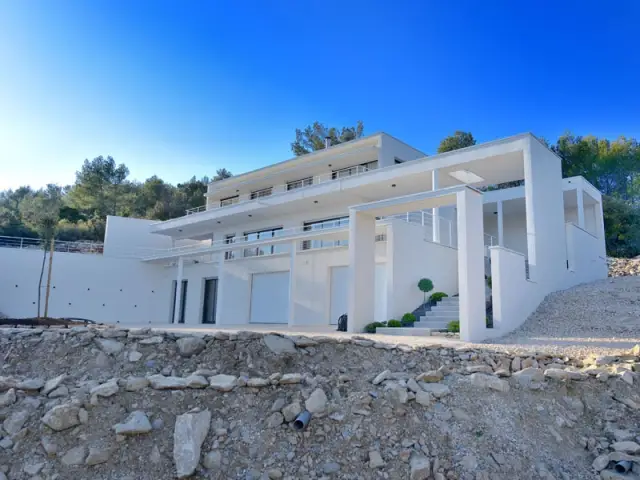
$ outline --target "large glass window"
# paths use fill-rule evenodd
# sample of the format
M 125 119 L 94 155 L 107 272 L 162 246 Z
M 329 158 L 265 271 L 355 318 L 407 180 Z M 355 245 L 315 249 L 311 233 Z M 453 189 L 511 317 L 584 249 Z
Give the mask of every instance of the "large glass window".
M 338 227 L 348 225 L 349 221 L 349 216 L 341 217 L 311 222 L 305 222 L 303 229 L 305 231 L 311 231 L 329 229 Z M 348 245 L 348 239 L 340 240 L 319 240 L 307 240 L 302 242 L 302 250 L 306 250 L 318 248 L 334 247 L 339 246 L 344 246 Z
M 287 191 L 292 190 L 309 186 L 313 184 L 313 177 L 308 177 L 303 179 L 287 182 Z
M 224 242 L 226 244 L 231 244 L 235 243 L 235 234 L 227 234 L 229 235 L 225 235 Z M 226 251 L 225 254 L 225 259 L 228 260 L 235 258 L 235 252 L 233 251 Z
M 266 245 L 249 248 L 244 248 L 244 256 L 249 257 L 267 255 L 278 253 L 283 253 L 287 251 L 288 245 Z M 283 229 L 282 227 L 274 228 L 251 232 L 245 232 L 245 242 L 254 241 L 262 239 L 274 238 L 280 235 Z
M 263 189 L 251 192 L 250 197 L 252 199 L 254 199 L 268 196 L 272 195 L 272 187 L 268 187 Z
M 238 203 L 239 201 L 239 197 L 238 195 L 230 197 L 224 198 L 220 200 L 220 206 L 222 207 Z

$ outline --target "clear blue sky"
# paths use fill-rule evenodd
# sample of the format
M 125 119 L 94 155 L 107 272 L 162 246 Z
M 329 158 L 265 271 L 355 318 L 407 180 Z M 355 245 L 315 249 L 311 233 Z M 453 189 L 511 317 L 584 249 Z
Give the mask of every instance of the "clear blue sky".
M 362 118 L 367 134 L 383 130 L 427 152 L 434 152 L 440 139 L 457 129 L 470 130 L 480 142 L 527 131 L 552 139 L 568 129 L 580 134 L 640 136 L 640 4 L 637 0 L 583 1 L 479 1 L 352 1 L 250 0 L 238 1 L 0 0 L 0 189 L 27 184 L 38 187 L 50 182 L 69 185 L 84 159 L 107 154 L 130 167 L 132 179 L 142 180 L 154 174 L 173 183 L 195 176 L 212 175 L 221 166 L 238 173 L 291 157 L 289 145 L 296 129 L 317 120 L 335 126 L 350 125 Z

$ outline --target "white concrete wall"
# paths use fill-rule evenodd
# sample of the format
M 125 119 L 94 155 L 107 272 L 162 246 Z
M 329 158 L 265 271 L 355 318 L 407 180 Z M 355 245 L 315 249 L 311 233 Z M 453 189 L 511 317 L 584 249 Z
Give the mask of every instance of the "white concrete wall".
M 592 234 L 571 223 L 567 223 L 566 228 L 567 250 L 568 266 L 569 272 L 567 280 L 567 287 L 582 283 L 589 282 L 608 277 L 608 269 L 606 258 L 601 255 L 600 244 L 600 240 Z
M 389 317 L 398 319 L 405 313 L 410 312 L 422 304 L 424 294 L 416 287 L 421 278 L 430 278 L 434 285 L 434 291 L 442 291 L 451 296 L 458 293 L 458 274 L 457 249 L 426 241 L 425 242 L 424 229 L 420 226 L 398 220 L 394 220 L 388 229 L 387 235 L 390 251 L 390 259 L 387 264 L 387 285 L 388 291 L 387 306 Z
M 593 235 L 598 235 L 597 216 L 596 210 L 598 206 L 597 204 L 593 204 L 589 205 L 584 205 L 584 218 L 585 224 L 584 226 L 585 230 Z M 572 223 L 578 226 L 578 217 L 577 208 L 573 207 L 565 208 L 565 223 Z
M 527 252 L 526 218 L 524 214 L 510 214 L 503 216 L 503 235 L 504 247 L 524 254 Z M 484 229 L 485 233 L 494 237 L 494 242 L 498 242 L 497 215 L 490 213 L 484 213 Z
M 168 321 L 170 282 L 171 276 L 169 270 L 157 265 L 144 264 L 138 260 L 114 258 L 98 255 L 55 252 L 53 260 L 52 278 L 49 308 L 49 317 L 79 317 L 101 322 L 140 323 L 162 324 Z M 0 312 L 12 317 L 32 317 L 37 315 L 37 298 L 38 282 L 43 251 L 0 248 Z M 41 303 L 43 312 L 44 306 L 47 267 L 45 265 Z
M 426 154 L 389 135 L 383 134 L 381 137 L 378 158 L 380 168 L 393 165 L 395 164 L 395 159 L 406 161 L 414 160 L 420 158 L 424 158 Z

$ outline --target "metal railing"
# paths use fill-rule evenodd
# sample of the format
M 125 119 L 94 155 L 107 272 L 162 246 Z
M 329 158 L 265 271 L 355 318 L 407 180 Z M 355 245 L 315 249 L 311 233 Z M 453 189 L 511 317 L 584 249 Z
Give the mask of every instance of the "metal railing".
M 54 251 L 58 252 L 77 253 L 102 254 L 104 249 L 104 244 L 100 242 L 88 241 L 68 241 L 54 240 Z M 0 236 L 0 247 L 23 249 L 43 249 L 45 242 L 41 239 L 35 238 Z M 47 249 L 49 245 L 47 241 Z
M 194 214 L 210 210 L 216 210 L 234 205 L 257 201 L 269 197 L 283 194 L 316 185 L 343 179 L 363 174 L 376 169 L 360 165 L 341 169 L 324 174 L 269 187 L 239 196 L 238 201 L 229 204 L 219 200 L 217 204 L 206 205 L 186 210 L 186 215 Z M 269 189 L 271 193 L 266 194 Z M 256 196 L 259 192 L 260 196 Z
M 429 211 L 413 211 L 395 215 L 385 218 L 394 218 L 402 220 L 408 223 L 415 224 L 430 228 L 431 229 L 425 233 L 429 234 L 429 238 L 425 238 L 425 240 L 433 242 L 433 230 L 435 222 L 438 222 L 440 229 L 440 241 L 436 242 L 450 247 L 454 247 L 457 245 L 456 236 L 456 223 L 449 219 L 439 216 L 435 216 Z

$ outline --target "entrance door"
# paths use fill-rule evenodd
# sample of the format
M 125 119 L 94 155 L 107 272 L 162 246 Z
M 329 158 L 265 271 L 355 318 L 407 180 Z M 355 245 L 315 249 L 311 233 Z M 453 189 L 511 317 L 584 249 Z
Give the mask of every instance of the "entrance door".
M 217 278 L 205 279 L 204 286 L 202 324 L 215 324 L 216 322 L 217 287 L 218 282 Z
M 185 323 L 185 317 L 187 294 L 187 290 L 188 280 L 182 280 L 181 305 L 178 323 Z M 171 323 L 175 323 L 175 305 L 176 299 L 177 281 L 174 280 L 172 283 L 172 296 L 171 309 L 170 313 Z
M 289 271 L 284 272 L 279 272 L 252 274 L 250 317 L 250 323 L 275 323 L 288 324 L 289 300 Z

